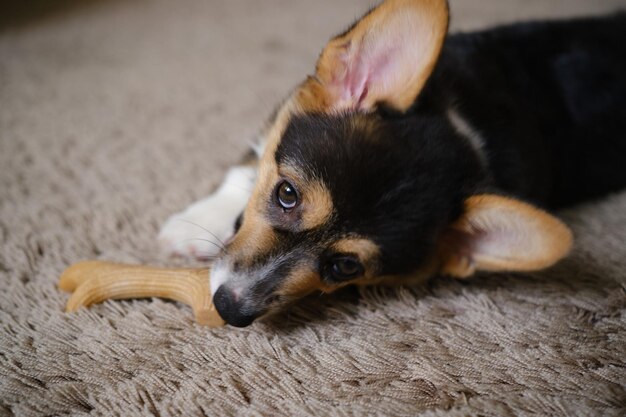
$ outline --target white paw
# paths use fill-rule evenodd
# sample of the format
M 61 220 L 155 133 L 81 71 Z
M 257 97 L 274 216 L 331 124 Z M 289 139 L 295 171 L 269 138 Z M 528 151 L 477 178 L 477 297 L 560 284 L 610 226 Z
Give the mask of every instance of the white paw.
M 209 259 L 219 254 L 225 244 L 234 235 L 234 226 L 238 217 L 244 209 L 250 194 L 254 178 L 254 169 L 238 167 L 231 169 L 223 185 L 211 196 L 195 203 L 182 212 L 172 215 L 163 225 L 158 236 L 158 240 L 166 254 L 201 259 Z
M 201 210 L 195 208 L 192 210 L 188 209 L 182 212 L 170 216 L 161 229 L 158 238 L 160 244 L 167 255 L 190 257 L 201 259 L 208 259 L 218 254 L 226 241 L 230 238 L 234 230 L 234 220 L 229 216 L 224 217 L 216 215 L 216 211 L 209 209 Z

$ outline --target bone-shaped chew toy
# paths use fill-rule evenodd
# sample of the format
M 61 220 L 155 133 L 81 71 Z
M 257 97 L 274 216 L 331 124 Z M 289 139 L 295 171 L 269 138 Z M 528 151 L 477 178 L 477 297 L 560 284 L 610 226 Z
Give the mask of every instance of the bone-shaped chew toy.
M 198 323 L 211 327 L 217 327 L 225 324 L 212 303 L 209 279 L 209 270 L 205 268 L 198 269 L 176 268 L 162 268 L 97 261 L 83 261 L 68 267 L 63 273 L 59 281 L 59 288 L 73 293 L 67 303 L 66 312 L 74 312 L 82 306 L 88 307 L 92 304 L 101 302 L 108 299 L 125 299 L 134 298 L 157 297 L 178 301 L 191 306 Z

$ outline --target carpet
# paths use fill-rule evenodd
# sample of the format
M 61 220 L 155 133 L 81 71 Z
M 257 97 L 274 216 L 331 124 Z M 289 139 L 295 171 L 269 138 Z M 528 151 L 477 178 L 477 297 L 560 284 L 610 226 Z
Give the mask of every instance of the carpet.
M 485 274 L 464 282 L 441 278 L 416 288 L 347 290 L 329 297 L 312 296 L 285 313 L 244 328 L 207 329 L 196 324 L 188 307 L 157 299 L 109 302 L 70 315 L 62 312 L 68 295 L 55 288 L 59 275 L 67 265 L 86 258 L 173 266 L 194 263 L 162 257 L 155 242 L 158 228 L 168 216 L 212 191 L 228 166 L 240 160 L 256 130 L 275 105 L 311 69 L 324 42 L 370 6 L 371 0 L 307 1 L 94 0 L 46 2 L 32 0 L 7 6 L 0 21 L 0 415 L 312 415 L 346 416 L 357 415 L 496 415 L 626 415 L 626 192 L 558 213 L 576 234 L 573 255 L 546 272 L 527 274 Z M 528 18 L 597 14 L 626 7 L 625 1 L 551 0 L 452 0 L 452 30 L 466 30 Z

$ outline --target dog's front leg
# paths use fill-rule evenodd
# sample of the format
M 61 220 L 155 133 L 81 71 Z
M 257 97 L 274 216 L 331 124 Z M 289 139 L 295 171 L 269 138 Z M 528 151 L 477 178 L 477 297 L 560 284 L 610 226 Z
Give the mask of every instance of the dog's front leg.
M 216 255 L 225 244 L 235 233 L 235 224 L 246 206 L 256 179 L 257 171 L 257 163 L 255 159 L 244 165 L 232 167 L 227 173 L 223 182 L 213 194 L 193 204 L 183 211 L 170 216 L 161 228 L 158 239 L 166 254 L 204 259 L 208 259 Z

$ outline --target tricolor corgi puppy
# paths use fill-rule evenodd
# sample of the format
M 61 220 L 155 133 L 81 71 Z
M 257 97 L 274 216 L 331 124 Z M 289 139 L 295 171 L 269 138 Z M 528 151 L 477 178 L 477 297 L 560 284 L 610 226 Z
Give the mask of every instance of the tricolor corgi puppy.
M 626 182 L 626 15 L 556 22 L 519 24 L 476 33 L 446 36 L 449 16 L 446 0 L 386 0 L 325 46 L 312 75 L 307 77 L 279 107 L 262 132 L 256 162 L 230 169 L 224 184 L 211 196 L 170 219 L 161 230 L 160 239 L 170 253 L 205 255 L 194 238 L 203 235 L 197 224 L 225 243 L 212 266 L 211 285 L 216 308 L 229 325 L 246 326 L 259 317 L 315 291 L 330 292 L 347 285 L 394 284 L 413 283 L 440 273 L 466 279 L 477 271 L 533 271 L 549 267 L 569 253 L 573 234 L 559 219 L 543 210 L 557 208 L 620 189 Z

